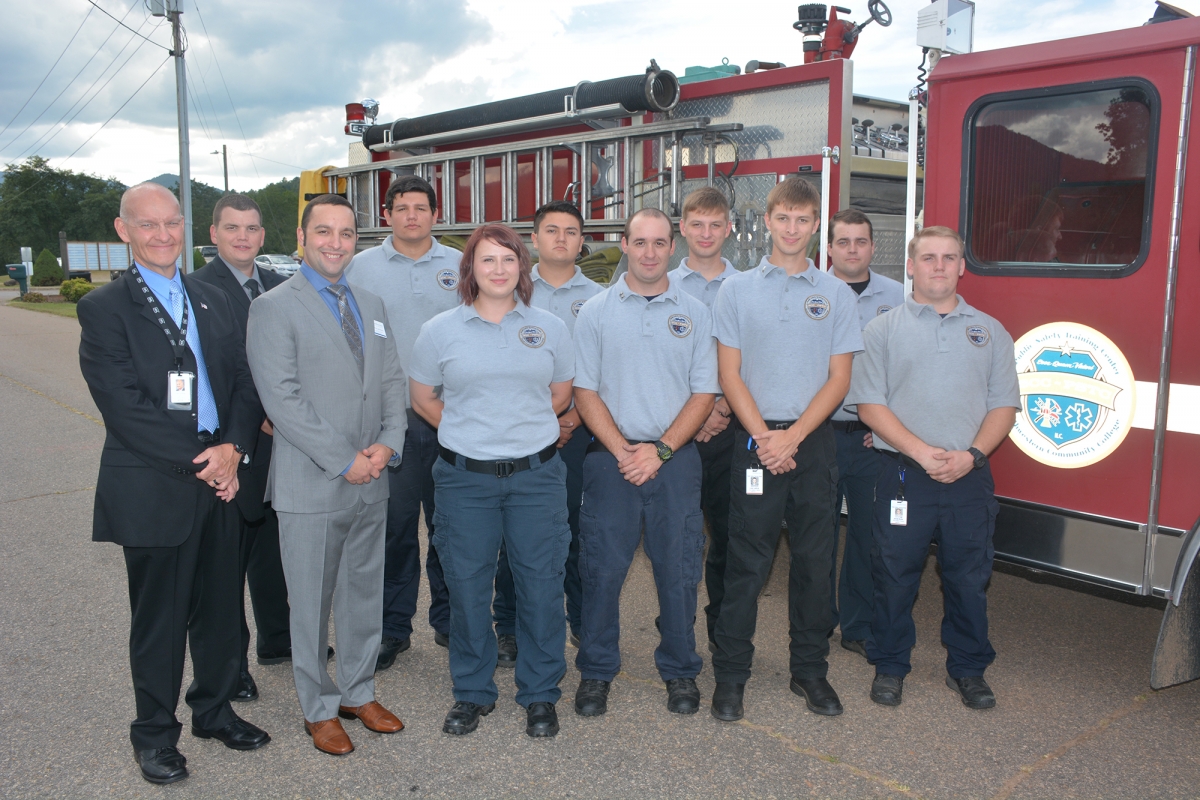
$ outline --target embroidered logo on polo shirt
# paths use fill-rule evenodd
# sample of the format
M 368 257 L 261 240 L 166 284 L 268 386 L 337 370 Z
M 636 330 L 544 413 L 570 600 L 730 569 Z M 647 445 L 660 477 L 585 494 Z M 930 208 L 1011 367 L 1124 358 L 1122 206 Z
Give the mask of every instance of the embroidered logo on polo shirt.
M 668 326 L 671 333 L 678 338 L 683 338 L 688 336 L 692 330 L 693 324 L 691 320 L 688 316 L 681 314 L 675 314 L 668 317 Z
M 882 305 L 877 308 L 877 316 L 882 315 L 892 309 L 892 307 L 888 305 Z
M 457 272 L 448 268 L 439 271 L 436 276 L 436 280 L 439 286 L 446 290 L 452 290 L 456 289 L 459 280 L 459 276 Z
M 536 326 L 525 326 L 520 329 L 518 335 L 521 342 L 531 348 L 539 348 L 546 342 L 546 335 L 544 330 Z
M 818 321 L 822 320 L 828 316 L 831 307 L 829 301 L 825 297 L 818 295 L 809 296 L 805 301 L 804 306 L 805 313 L 811 318 Z
M 974 325 L 966 328 L 966 336 L 969 342 L 977 347 L 982 347 L 986 346 L 990 339 L 990 332 L 983 326 Z
M 577 300 L 571 304 L 571 309 L 573 316 L 577 317 L 585 302 L 585 300 Z

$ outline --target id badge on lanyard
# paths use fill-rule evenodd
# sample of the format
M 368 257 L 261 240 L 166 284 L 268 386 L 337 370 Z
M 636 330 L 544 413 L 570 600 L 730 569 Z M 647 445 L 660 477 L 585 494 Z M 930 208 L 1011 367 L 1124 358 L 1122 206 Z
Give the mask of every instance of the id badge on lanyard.
M 746 471 L 746 495 L 763 495 L 763 483 L 764 479 L 762 465 L 755 458 L 756 466 L 749 467 Z M 747 443 L 747 449 L 753 451 L 757 451 L 757 445 L 751 436 Z
M 194 373 L 175 370 L 168 372 L 168 395 L 167 410 L 191 411 L 193 406 L 192 399 L 193 395 Z
M 896 498 L 891 501 L 890 508 L 890 524 L 893 526 L 907 526 L 907 502 L 905 498 L 904 488 L 905 484 L 905 470 L 902 466 L 897 469 L 899 469 L 899 478 L 900 482 Z

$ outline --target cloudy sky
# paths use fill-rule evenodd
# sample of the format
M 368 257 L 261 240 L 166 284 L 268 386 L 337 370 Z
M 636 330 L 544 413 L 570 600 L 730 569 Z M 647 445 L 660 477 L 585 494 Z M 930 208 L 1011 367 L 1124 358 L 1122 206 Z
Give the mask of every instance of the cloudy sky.
M 221 157 L 210 152 L 228 145 L 231 188 L 250 189 L 325 164 L 345 164 L 350 138 L 343 134 L 344 104 L 372 96 L 380 102 L 380 122 L 639 72 L 653 59 L 681 75 L 686 66 L 775 60 L 791 65 L 802 62 L 800 35 L 790 28 L 796 13 L 795 1 L 629 0 L 364 0 L 352 3 L 311 0 L 182 0 L 186 32 L 193 178 L 221 186 Z M 40 0 L 5 4 L 6 36 L 0 59 L 0 163 L 12 163 L 36 154 L 50 159 L 52 165 L 113 177 L 127 184 L 178 170 L 174 63 L 168 56 L 170 26 L 149 14 L 143 0 Z M 977 0 L 976 51 L 1141 25 L 1155 9 L 1149 0 Z M 916 13 L 926 0 L 892 0 L 893 26 L 867 28 L 855 56 L 855 92 L 903 100 L 913 83 L 921 53 L 914 43 Z M 858 20 L 867 16 L 865 0 L 841 0 Z M 1200 0 L 1175 0 L 1175 4 L 1200 13 Z

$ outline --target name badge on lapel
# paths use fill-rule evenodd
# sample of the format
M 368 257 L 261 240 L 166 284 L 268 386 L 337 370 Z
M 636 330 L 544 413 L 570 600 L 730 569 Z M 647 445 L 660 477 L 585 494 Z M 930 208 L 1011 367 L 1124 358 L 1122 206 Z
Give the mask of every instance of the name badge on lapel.
M 375 320 L 374 323 L 374 335 L 383 338 L 387 339 L 387 336 L 384 325 L 381 321 Z

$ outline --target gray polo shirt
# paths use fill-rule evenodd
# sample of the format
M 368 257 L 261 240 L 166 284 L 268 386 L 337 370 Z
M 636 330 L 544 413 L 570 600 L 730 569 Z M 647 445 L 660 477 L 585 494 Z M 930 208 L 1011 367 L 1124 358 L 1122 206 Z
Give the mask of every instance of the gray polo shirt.
M 904 300 L 903 284 L 869 269 L 868 285 L 858 297 L 858 309 L 860 329 L 864 329 L 869 322 L 877 316 L 903 304 Z M 835 420 L 857 420 L 857 415 L 849 412 L 840 406 L 831 417 Z
M 395 251 L 390 235 L 381 245 L 358 253 L 347 268 L 347 280 L 353 285 L 362 287 L 381 297 L 393 326 L 392 332 L 402 368 L 408 373 L 413 345 L 424 323 L 440 313 L 461 305 L 457 289 L 461 253 L 445 246 L 434 240 L 430 249 L 415 261 Z M 405 406 L 412 405 L 405 380 Z
M 725 280 L 713 309 L 717 339 L 721 344 L 741 351 L 741 375 L 764 420 L 788 421 L 797 420 L 829 378 L 829 357 L 863 350 L 856 310 L 857 296 L 843 281 L 816 268 L 812 261 L 804 272 L 791 276 L 764 257 L 759 266 Z
M 577 363 L 575 386 L 598 392 L 623 436 L 634 441 L 652 441 L 660 439 L 693 394 L 719 394 L 715 345 L 710 312 L 704 304 L 681 289 L 677 281 L 671 280 L 668 289 L 650 301 L 631 291 L 623 274 L 614 285 L 589 300 L 580 312 L 574 334 Z
M 574 275 L 562 286 L 556 288 L 540 277 L 538 265 L 534 265 L 531 275 L 533 286 L 533 292 L 530 305 L 549 311 L 562 320 L 566 325 L 569 333 L 573 334 L 576 319 L 585 302 L 603 290 L 601 286 L 584 276 L 577 265 L 574 269 Z
M 855 358 L 852 382 L 845 404 L 853 409 L 860 402 L 887 406 L 907 429 L 927 444 L 951 450 L 964 450 L 970 446 L 988 412 L 1001 407 L 1021 407 L 1012 338 L 997 320 L 967 304 L 960 296 L 957 307 L 943 318 L 930 306 L 917 303 L 910 295 L 902 306 L 871 321 L 864 330 L 865 351 Z M 896 450 L 876 434 L 876 447 Z
M 551 400 L 550 384 L 570 380 L 574 375 L 573 344 L 563 322 L 549 312 L 519 304 L 497 324 L 482 319 L 473 306 L 463 305 L 442 313 L 424 324 L 413 348 L 409 374 L 414 381 L 431 386 L 441 385 L 445 409 L 437 432 L 440 445 L 474 460 L 501 460 L 535 454 L 559 438 L 559 425 Z
M 703 301 L 711 309 L 721 286 L 726 279 L 739 273 L 727 259 L 721 258 L 724 268 L 723 272 L 710 281 L 706 279 L 704 275 L 691 269 L 688 265 L 688 258 L 684 257 L 676 268 L 669 273 L 673 280 L 677 280 L 682 288 L 689 294 Z
M 258 284 L 260 293 L 267 291 L 260 275 L 256 263 L 252 267 L 252 273 L 249 277 L 235 267 L 222 260 L 225 265 L 238 282 L 248 298 L 254 299 L 246 285 L 249 280 L 254 279 Z

